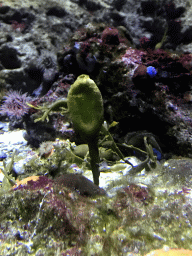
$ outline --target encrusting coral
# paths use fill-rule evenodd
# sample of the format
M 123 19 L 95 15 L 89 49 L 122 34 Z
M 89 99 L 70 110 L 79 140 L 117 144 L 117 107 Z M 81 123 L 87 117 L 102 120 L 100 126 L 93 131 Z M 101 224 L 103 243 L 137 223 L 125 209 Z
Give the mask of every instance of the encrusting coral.
M 10 116 L 8 117 L 14 116 L 18 119 L 22 118 L 24 115 L 28 113 L 29 107 L 26 103 L 27 102 L 31 100 L 31 97 L 27 95 L 27 93 L 22 94 L 21 91 L 16 91 L 10 90 L 4 98 L 5 99 L 3 103 L 0 108 L 0 114 Z

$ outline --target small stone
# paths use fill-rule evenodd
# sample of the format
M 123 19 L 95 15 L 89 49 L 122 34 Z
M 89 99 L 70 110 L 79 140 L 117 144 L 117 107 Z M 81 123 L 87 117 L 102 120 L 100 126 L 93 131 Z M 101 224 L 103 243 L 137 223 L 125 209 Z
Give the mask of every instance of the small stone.
M 7 158 L 7 154 L 1 151 L 0 152 L 0 161 L 2 161 Z

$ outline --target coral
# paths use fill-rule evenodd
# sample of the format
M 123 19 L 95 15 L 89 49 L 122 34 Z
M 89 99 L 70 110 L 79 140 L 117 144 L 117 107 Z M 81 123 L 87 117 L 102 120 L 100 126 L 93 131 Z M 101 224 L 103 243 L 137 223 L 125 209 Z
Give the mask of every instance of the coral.
M 18 180 L 16 180 L 16 184 L 12 187 L 12 189 L 16 189 L 17 187 L 21 185 L 21 186 L 25 185 L 30 181 L 36 181 L 41 177 L 37 176 L 31 176 L 29 177 L 28 177 L 20 181 Z
M 17 185 L 14 185 L 13 188 L 15 191 L 18 190 L 23 190 L 27 189 L 32 190 L 44 189 L 46 190 L 50 189 L 53 185 L 53 180 L 48 178 L 44 176 L 30 176 L 32 177 L 28 177 L 22 180 L 17 182 Z
M 165 85 L 169 88 L 169 92 L 172 94 L 178 95 L 190 90 L 190 83 L 191 77 L 190 78 L 191 63 L 190 65 L 191 59 L 191 55 L 181 55 L 181 57 L 169 53 L 161 49 L 152 50 L 148 49 L 141 57 L 140 63 L 134 71 L 132 79 L 135 85 L 140 91 L 149 93 L 154 90 L 161 90 L 156 87 Z M 150 79 L 152 75 L 156 79 Z M 148 84 L 147 87 L 142 84 Z M 139 59 L 140 55 L 137 56 Z
M 56 55 L 46 50 L 42 50 L 40 56 L 35 59 L 32 59 L 28 65 L 25 69 L 25 71 L 29 77 L 31 81 L 32 81 L 36 83 L 32 86 L 31 91 L 33 96 L 42 96 L 46 94 L 49 90 L 54 81 L 56 80 L 58 76 L 57 71 L 57 62 Z
M 156 67 L 160 65 L 162 63 L 163 65 L 163 63 L 167 65 L 172 61 L 173 61 L 173 59 L 170 54 L 162 49 L 158 49 L 154 50 L 148 49 L 142 56 L 142 63 L 145 64 L 150 65 Z
M 123 237 L 124 243 L 128 243 L 130 248 L 131 244 L 130 240 L 135 241 L 145 241 L 144 244 L 139 244 L 136 246 L 140 251 L 142 256 L 143 254 L 152 249 L 162 248 L 165 244 L 174 248 L 182 248 L 191 249 L 191 227 L 189 219 L 190 213 L 186 213 L 185 197 L 183 193 L 179 194 L 177 192 L 169 194 L 165 191 L 161 196 L 156 197 L 154 189 L 151 189 L 134 184 L 131 184 L 131 186 L 126 188 L 117 194 L 116 198 L 110 207 L 118 217 L 120 221 L 118 225 L 119 231 L 123 229 L 127 232 Z
M 150 48 L 151 40 L 148 38 L 144 36 L 145 37 L 143 37 L 139 39 L 140 45 L 140 46 L 142 49 L 146 49 Z
M 49 141 L 48 141 L 41 143 L 39 149 L 39 155 L 42 157 L 46 158 L 50 156 L 53 152 L 54 148 L 53 146 L 53 142 Z
M 140 64 L 142 63 L 142 59 L 145 54 L 146 56 L 146 52 L 141 50 L 131 48 L 130 46 L 125 53 L 121 58 L 121 59 L 124 63 L 127 66 L 133 68 L 133 67 L 135 68 Z
M 179 60 L 183 67 L 190 71 L 191 74 L 192 70 L 192 54 L 190 53 L 184 53 L 180 56 Z
M 52 180 L 46 177 L 40 177 L 35 181 L 36 177 L 6 194 L 1 197 L 0 211 L 1 247 L 10 253 L 14 252 L 12 244 L 16 250 L 14 255 L 20 255 L 21 248 L 25 246 L 26 250 L 35 255 L 46 254 L 54 255 L 54 251 L 59 251 L 59 255 L 125 255 L 136 252 L 140 255 L 145 255 L 152 250 L 160 249 L 165 245 L 171 248 L 179 248 L 192 249 L 191 244 L 191 205 L 186 196 L 187 188 L 182 188 L 182 191 L 169 192 L 165 191 L 159 194 L 159 188 L 151 187 L 132 183 L 128 187 L 122 188 L 113 198 L 105 197 L 93 198 L 87 197 L 87 191 L 95 192 L 95 184 L 86 181 L 79 175 L 69 175 L 67 174 Z M 65 184 L 70 185 L 71 189 L 66 188 Z M 170 252 L 176 252 L 176 250 L 169 249 Z M 79 194 L 72 190 L 79 190 Z M 15 240 L 17 243 L 17 248 L 15 245 Z
M 37 61 L 37 65 L 43 72 L 46 69 L 56 69 L 57 67 L 57 60 L 55 55 L 49 51 L 45 50 L 43 50 L 42 49 L 41 54 Z
M 148 201 L 151 200 L 152 197 L 149 194 L 149 189 L 145 188 L 146 187 L 141 187 L 137 185 L 133 184 L 130 184 L 130 185 L 122 190 L 134 201 L 139 202 L 143 202 L 145 205 L 147 200 Z
M 12 191 L 12 204 L 18 211 L 12 214 L 12 218 L 17 221 L 19 217 L 20 224 L 24 222 L 28 223 L 26 229 L 28 233 L 28 238 L 24 238 L 25 242 L 29 241 L 29 247 L 39 247 L 40 245 L 47 249 L 46 240 L 54 241 L 55 239 L 59 242 L 65 240 L 65 248 L 72 252 L 76 250 L 74 249 L 69 250 L 70 246 L 75 246 L 77 251 L 78 251 L 78 245 L 84 244 L 90 228 L 91 215 L 95 211 L 96 201 L 93 204 L 90 199 L 81 196 L 73 191 L 73 188 L 69 189 L 65 187 L 65 183 L 77 185 L 79 179 L 74 177 L 77 175 L 62 176 L 55 181 L 45 177 L 39 177 L 36 181 L 35 179 L 27 181 L 25 184 L 21 184 Z M 92 182 L 93 188 L 90 187 L 90 180 L 83 185 L 84 179 L 78 189 L 84 191 L 87 189 L 91 191 L 95 193 L 96 186 Z M 6 200 L 3 200 L 2 205 L 6 205 Z M 0 213 L 3 209 L 1 205 Z M 7 216 L 5 212 L 4 217 Z M 46 239 L 45 236 L 45 231 L 46 233 Z M 88 189 L 87 183 L 89 187 Z
M 6 98 L 0 108 L 0 114 L 9 116 L 10 117 L 15 117 L 18 119 L 22 118 L 25 114 L 27 114 L 29 110 L 29 106 L 26 103 L 26 102 L 30 102 L 31 98 L 30 96 L 27 96 L 27 93 L 22 94 L 20 91 L 16 91 L 10 90 L 4 98 Z

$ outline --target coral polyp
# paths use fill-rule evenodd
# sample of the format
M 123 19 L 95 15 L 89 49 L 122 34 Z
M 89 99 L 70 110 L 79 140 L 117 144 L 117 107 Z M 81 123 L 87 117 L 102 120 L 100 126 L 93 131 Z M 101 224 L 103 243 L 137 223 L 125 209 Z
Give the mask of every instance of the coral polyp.
M 10 90 L 4 98 L 6 99 L 4 101 L 0 108 L 0 114 L 5 115 L 6 115 L 9 117 L 15 117 L 18 119 L 22 117 L 26 114 L 28 113 L 29 107 L 26 103 L 27 101 L 28 103 L 31 99 L 31 97 L 27 95 L 27 93 L 22 94 L 21 91 L 18 91 Z

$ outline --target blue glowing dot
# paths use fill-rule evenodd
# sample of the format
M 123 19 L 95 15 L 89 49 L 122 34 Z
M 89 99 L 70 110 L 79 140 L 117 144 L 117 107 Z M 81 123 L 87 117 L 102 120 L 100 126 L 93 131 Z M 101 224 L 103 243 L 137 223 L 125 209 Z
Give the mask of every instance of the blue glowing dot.
M 156 67 L 150 66 L 148 66 L 147 69 L 147 74 L 152 78 L 156 76 L 157 72 L 158 71 L 154 68 Z
M 80 48 L 80 43 L 76 42 L 75 41 L 74 48 L 75 52 L 78 52 Z
M 162 159 L 162 155 L 157 149 L 153 148 L 153 151 L 156 156 L 157 156 L 157 160 L 161 160 Z

